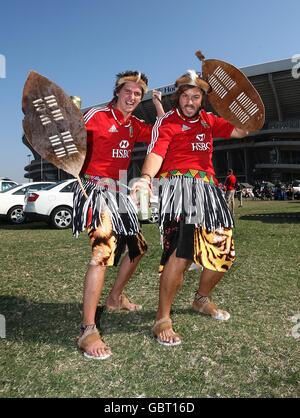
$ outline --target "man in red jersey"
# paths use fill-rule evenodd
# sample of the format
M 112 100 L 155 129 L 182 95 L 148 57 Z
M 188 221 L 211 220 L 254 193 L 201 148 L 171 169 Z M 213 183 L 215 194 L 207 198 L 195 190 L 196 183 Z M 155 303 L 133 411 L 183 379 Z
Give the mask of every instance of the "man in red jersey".
M 86 358 L 105 359 L 111 356 L 111 349 L 103 342 L 95 323 L 96 309 L 103 289 L 106 267 L 117 264 L 123 252 L 128 251 L 122 261 L 118 276 L 106 301 L 106 308 L 111 311 L 118 309 L 137 310 L 142 306 L 131 303 L 123 293 L 123 289 L 134 272 L 141 258 L 147 249 L 147 245 L 141 233 L 135 207 L 121 178 L 127 170 L 129 166 L 133 149 L 136 142 L 150 142 L 152 128 L 131 114 L 141 101 L 147 90 L 147 77 L 143 74 L 136 71 L 127 71 L 117 75 L 113 99 L 105 108 L 91 108 L 84 116 L 87 132 L 87 152 L 86 159 L 81 172 L 81 178 L 86 194 L 77 186 L 74 195 L 74 203 L 73 232 L 76 236 L 87 227 L 92 248 L 92 258 L 85 277 L 81 334 L 78 340 L 78 345 Z M 153 100 L 158 116 L 162 116 L 164 112 L 160 101 L 160 92 L 154 92 Z
M 225 186 L 226 190 L 225 197 L 232 216 L 234 216 L 234 198 L 236 187 L 237 180 L 235 175 L 233 174 L 233 170 L 229 168 L 225 182 Z
M 240 138 L 248 135 L 246 131 L 236 128 L 225 120 L 201 109 L 203 96 L 209 91 L 210 86 L 191 69 L 176 81 L 175 107 L 156 122 L 153 128 L 152 139 L 142 170 L 141 179 L 133 187 L 135 191 L 147 184 L 155 176 L 160 177 L 160 225 L 163 232 L 163 251 L 161 263 L 162 271 L 160 282 L 159 304 L 153 333 L 158 342 L 164 345 L 177 345 L 181 343 L 181 338 L 173 329 L 170 314 L 172 304 L 178 290 L 182 285 L 184 274 L 192 261 L 203 266 L 193 305 L 193 309 L 219 320 L 226 320 L 230 317 L 229 313 L 220 309 L 209 299 L 213 289 L 233 263 L 235 256 L 232 234 L 233 220 L 221 190 L 217 186 L 212 160 L 213 150 L 213 138 Z

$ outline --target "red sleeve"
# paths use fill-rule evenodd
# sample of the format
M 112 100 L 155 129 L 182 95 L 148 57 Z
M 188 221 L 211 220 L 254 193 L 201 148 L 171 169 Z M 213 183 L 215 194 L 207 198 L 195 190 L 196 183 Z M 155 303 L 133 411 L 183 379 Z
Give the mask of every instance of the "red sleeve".
M 148 148 L 148 154 L 152 152 L 164 158 L 166 154 L 173 135 L 172 130 L 172 123 L 169 123 L 165 120 L 157 119 L 152 131 L 152 137 L 151 142 Z
M 86 130 L 89 136 L 98 129 L 99 124 L 97 121 L 97 115 L 98 113 L 92 109 L 91 109 L 84 114 L 84 119 Z
M 222 138 L 226 139 L 230 138 L 231 134 L 235 127 L 230 123 L 223 118 L 221 117 L 216 116 L 212 114 L 209 114 L 209 121 L 212 128 L 212 134 L 213 138 Z

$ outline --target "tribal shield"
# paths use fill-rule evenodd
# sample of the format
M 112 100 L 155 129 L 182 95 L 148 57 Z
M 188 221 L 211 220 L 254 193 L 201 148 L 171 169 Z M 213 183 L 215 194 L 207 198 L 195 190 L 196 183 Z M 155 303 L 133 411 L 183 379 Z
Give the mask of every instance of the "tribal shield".
M 265 120 L 265 109 L 261 97 L 249 80 L 239 69 L 228 63 L 220 60 L 212 59 L 205 60 L 205 58 L 199 50 L 195 54 L 202 62 L 202 77 L 209 83 L 211 90 L 208 94 L 208 100 L 216 112 L 222 117 L 238 128 L 248 131 L 257 131 L 263 127 Z
M 31 71 L 25 83 L 23 92 L 22 105 L 22 109 L 25 116 L 23 120 L 23 127 L 26 138 L 36 152 L 44 159 L 50 162 L 59 168 L 77 177 L 80 171 L 86 156 L 86 131 L 85 126 L 81 112 L 68 95 L 58 86 L 50 80 L 34 71 Z

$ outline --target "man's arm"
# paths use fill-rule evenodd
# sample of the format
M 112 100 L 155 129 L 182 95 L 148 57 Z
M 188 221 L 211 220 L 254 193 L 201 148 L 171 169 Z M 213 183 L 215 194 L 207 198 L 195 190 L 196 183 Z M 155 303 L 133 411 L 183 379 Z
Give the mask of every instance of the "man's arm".
M 162 104 L 161 97 L 162 99 L 162 94 L 161 92 L 157 90 L 153 90 L 152 93 L 152 100 L 154 105 L 156 109 L 157 117 L 160 117 L 164 116 L 165 112 L 163 107 Z
M 146 185 L 148 186 L 149 190 L 151 190 L 151 181 L 159 171 L 161 167 L 170 142 L 172 137 L 172 133 L 171 124 L 169 123 L 164 124 L 163 118 L 157 119 L 152 132 L 152 141 L 148 149 L 149 154 L 146 156 L 141 172 L 141 177 L 138 181 L 134 183 L 132 187 L 133 197 L 138 190 Z
M 160 155 L 150 152 L 145 159 L 141 172 L 141 177 L 147 177 L 151 179 L 156 175 L 162 165 L 163 159 Z
M 139 180 L 133 183 L 132 188 L 132 195 L 133 199 L 137 202 L 137 198 L 136 193 L 141 189 L 148 188 L 151 196 L 151 181 L 156 174 L 159 170 L 163 162 L 163 158 L 157 154 L 151 153 L 147 155 L 142 168 L 141 175 Z
M 160 118 L 165 115 L 165 112 L 161 100 L 162 94 L 160 91 L 154 90 L 152 92 L 152 100 L 156 110 L 157 117 Z M 137 139 L 137 142 L 145 142 L 149 145 L 151 138 L 152 126 L 149 124 L 144 124 L 139 133 L 139 135 Z
M 232 123 L 221 117 L 220 117 L 210 114 L 209 117 L 210 124 L 212 125 L 212 130 L 213 138 L 242 138 L 248 135 L 249 133 L 248 131 L 235 127 Z
M 234 128 L 230 136 L 230 138 L 242 138 L 248 135 L 249 133 L 249 131 L 246 131 L 242 129 L 238 128 Z

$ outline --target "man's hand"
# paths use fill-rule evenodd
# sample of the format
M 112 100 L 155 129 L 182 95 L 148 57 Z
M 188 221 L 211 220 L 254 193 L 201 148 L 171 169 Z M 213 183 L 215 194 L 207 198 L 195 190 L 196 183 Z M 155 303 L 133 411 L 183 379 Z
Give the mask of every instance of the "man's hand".
M 156 90 L 152 90 L 152 100 L 154 105 L 156 109 L 157 117 L 161 117 L 164 116 L 165 112 L 163 107 L 161 97 L 162 99 L 162 94 L 160 91 Z
M 137 205 L 139 204 L 138 193 L 139 192 L 142 190 L 146 190 L 150 197 L 153 195 L 151 187 L 151 181 L 145 178 L 141 178 L 134 182 L 131 188 L 131 196 L 133 200 Z
M 250 132 L 239 128 L 234 128 L 234 129 L 231 134 L 231 138 L 242 138 L 248 135 L 249 133 Z
M 152 90 L 152 100 L 155 105 L 156 100 L 157 101 L 159 101 L 161 103 L 162 94 L 161 91 L 156 90 Z

